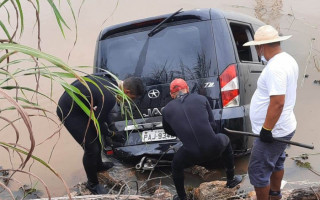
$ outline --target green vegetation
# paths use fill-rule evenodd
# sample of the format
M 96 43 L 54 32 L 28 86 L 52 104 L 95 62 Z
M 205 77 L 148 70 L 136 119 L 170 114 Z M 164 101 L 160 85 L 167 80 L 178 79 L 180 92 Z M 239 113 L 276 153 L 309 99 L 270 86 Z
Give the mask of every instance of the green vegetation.
M 54 170 L 52 166 L 42 159 L 34 155 L 34 151 L 37 146 L 36 139 L 37 135 L 34 132 L 30 118 L 36 115 L 29 111 L 36 111 L 38 116 L 46 118 L 50 121 L 54 121 L 60 128 L 51 135 L 49 135 L 45 141 L 50 139 L 55 135 L 59 134 L 62 125 L 57 119 L 54 113 L 42 106 L 39 100 L 40 97 L 56 105 L 58 105 L 53 98 L 54 85 L 60 85 L 74 100 L 91 119 L 95 125 L 101 142 L 100 126 L 93 111 L 92 93 L 91 96 L 91 102 L 74 87 L 68 83 L 68 79 L 77 79 L 89 89 L 87 83 L 89 80 L 85 77 L 85 73 L 81 71 L 84 67 L 72 67 L 60 59 L 56 57 L 41 51 L 40 18 L 41 5 L 47 3 L 53 11 L 55 17 L 62 36 L 65 37 L 65 28 L 71 29 L 64 19 L 60 9 L 56 4 L 57 1 L 49 0 L 45 1 L 33 0 L 22 2 L 19 0 L 0 0 L 0 12 L 7 13 L 7 21 L 5 22 L 0 20 L 0 32 L 4 34 L 5 38 L 0 38 L 0 97 L 1 101 L 0 114 L 1 125 L 0 129 L 0 133 L 4 132 L 8 126 L 14 129 L 16 139 L 14 143 L 8 143 L 4 133 L 0 138 L 0 146 L 7 150 L 10 163 L 12 155 L 11 151 L 20 156 L 21 162 L 18 166 L 11 169 L 0 169 L 2 176 L 2 183 L 0 180 L 0 187 L 4 188 L 14 200 L 14 195 L 10 188 L 9 182 L 15 180 L 12 178 L 15 173 L 24 173 L 37 179 L 42 183 L 46 190 L 47 196 L 51 197 L 49 190 L 43 181 L 36 175 L 30 172 L 30 168 L 26 169 L 26 163 L 35 161 L 40 163 L 46 167 L 62 181 L 70 198 L 71 198 L 69 188 L 58 172 Z M 32 4 L 36 18 L 34 28 L 37 27 L 37 49 L 25 45 L 19 44 L 19 40 L 23 34 L 25 29 L 25 25 L 24 8 L 25 4 Z M 132 101 L 124 93 L 120 88 L 112 89 L 107 87 L 115 94 L 122 97 L 121 110 L 126 120 L 132 118 Z M 76 14 L 73 8 L 70 0 L 67 0 L 69 11 L 73 16 L 76 38 L 74 42 L 74 47 L 77 41 L 77 21 Z M 40 90 L 40 79 L 45 80 L 50 82 L 50 89 L 47 95 Z M 19 139 L 26 134 L 28 135 L 30 147 L 23 146 L 19 143 Z M 33 86 L 29 86 L 22 82 L 23 78 L 31 78 L 34 82 Z M 20 120 L 24 123 L 26 130 L 21 130 L 14 124 Z M 24 197 L 31 193 L 36 191 L 36 183 L 30 190 L 26 191 Z M 17 118 L 11 120 L 7 113 L 18 113 Z M 89 107 L 77 97 L 82 96 L 86 101 L 90 103 Z M 12 24 L 16 24 L 12 31 Z M 4 176 L 5 171 L 10 173 Z M 78 15 L 84 1 L 83 0 Z

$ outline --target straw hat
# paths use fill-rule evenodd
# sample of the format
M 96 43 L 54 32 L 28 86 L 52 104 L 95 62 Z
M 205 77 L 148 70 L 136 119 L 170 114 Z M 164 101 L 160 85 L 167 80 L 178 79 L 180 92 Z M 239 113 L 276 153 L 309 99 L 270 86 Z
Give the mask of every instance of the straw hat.
M 253 41 L 250 41 L 244 44 L 243 45 L 243 46 L 258 45 L 266 44 L 271 43 L 282 41 L 289 39 L 292 35 L 286 36 L 279 36 L 278 31 L 270 25 L 265 25 L 263 26 L 262 26 L 255 32 L 254 39 Z

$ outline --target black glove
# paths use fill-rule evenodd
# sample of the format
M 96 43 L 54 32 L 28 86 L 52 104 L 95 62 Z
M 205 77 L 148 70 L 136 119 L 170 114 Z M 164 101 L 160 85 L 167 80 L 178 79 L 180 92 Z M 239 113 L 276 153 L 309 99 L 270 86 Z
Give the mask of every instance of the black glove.
M 260 139 L 262 142 L 271 143 L 274 141 L 274 138 L 273 138 L 271 130 L 268 130 L 263 127 L 262 128 L 260 132 Z

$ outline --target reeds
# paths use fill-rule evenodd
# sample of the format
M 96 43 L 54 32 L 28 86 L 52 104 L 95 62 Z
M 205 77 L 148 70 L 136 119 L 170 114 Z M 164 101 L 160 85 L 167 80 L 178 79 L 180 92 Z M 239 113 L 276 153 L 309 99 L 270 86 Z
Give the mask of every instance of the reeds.
M 91 119 L 93 121 L 97 130 L 97 136 L 101 143 L 101 135 L 99 122 L 93 111 L 93 101 L 94 97 L 90 93 L 90 101 L 74 87 L 68 83 L 70 78 L 77 79 L 90 91 L 88 84 L 90 80 L 85 77 L 80 69 L 70 66 L 59 58 L 46 53 L 41 50 L 41 19 L 39 14 L 41 10 L 41 4 L 48 3 L 54 14 L 62 36 L 65 37 L 65 28 L 70 29 L 63 17 L 59 8 L 53 0 L 48 0 L 40 4 L 40 0 L 29 0 L 26 2 L 31 4 L 35 13 L 35 27 L 37 27 L 37 49 L 24 45 L 19 44 L 17 35 L 21 36 L 24 32 L 25 22 L 23 4 L 18 0 L 2 0 L 0 3 L 0 12 L 7 12 L 8 23 L 0 20 L 0 32 L 4 33 L 5 38 L 0 38 L 0 97 L 1 101 L 0 114 L 1 125 L 4 124 L 0 129 L 0 133 L 4 131 L 7 127 L 11 127 L 14 131 L 16 139 L 14 143 L 9 143 L 3 135 L 0 138 L 0 147 L 7 150 L 10 162 L 13 155 L 9 152 L 12 151 L 19 155 L 20 163 L 17 168 L 12 165 L 12 169 L 0 169 L 0 173 L 5 172 L 10 172 L 7 176 L 0 177 L 3 183 L 0 180 L 0 196 L 2 188 L 9 193 L 12 199 L 16 199 L 8 186 L 9 182 L 14 180 L 14 173 L 24 173 L 36 178 L 44 185 L 47 195 L 50 199 L 50 191 L 42 179 L 35 174 L 25 169 L 27 163 L 31 161 L 40 163 L 48 169 L 61 180 L 64 185 L 70 199 L 71 199 L 69 188 L 66 183 L 58 172 L 44 160 L 34 155 L 35 148 L 60 133 L 62 124 L 58 120 L 54 113 L 48 110 L 39 103 L 39 97 L 43 98 L 52 103 L 57 105 L 53 97 L 54 89 L 54 84 L 60 85 L 73 99 L 90 118 L 88 122 L 88 128 Z M 37 144 L 35 139 L 36 135 L 33 129 L 33 124 L 31 118 L 36 116 L 42 117 L 54 122 L 57 127 L 53 134 L 47 136 L 46 139 Z M 132 111 L 133 102 L 124 93 L 121 89 L 116 86 L 112 88 L 106 86 L 111 92 L 122 97 L 121 108 L 122 113 L 127 120 L 133 118 Z M 77 44 L 77 18 L 70 0 L 66 0 L 73 18 L 76 37 L 72 48 L 69 53 L 68 60 L 74 46 Z M 50 82 L 50 88 L 47 94 L 39 90 L 40 84 L 40 80 L 45 80 Z M 33 87 L 20 83 L 21 77 L 33 77 Z M 29 142 L 29 147 L 20 145 L 19 140 L 23 134 L 28 134 Z M 15 124 L 18 120 L 23 122 L 27 132 L 19 130 Z M 12 119 L 6 116 L 8 112 L 14 112 L 18 113 L 18 118 Z M 12 20 L 16 24 L 15 28 L 11 29 Z M 89 102 L 89 106 L 79 98 L 80 95 L 85 101 Z M 83 2 L 83 0 L 78 12 L 78 18 Z M 31 110 L 36 111 L 37 114 L 30 112 Z M 123 106 L 125 103 L 128 107 Z M 92 83 L 98 87 L 93 81 Z

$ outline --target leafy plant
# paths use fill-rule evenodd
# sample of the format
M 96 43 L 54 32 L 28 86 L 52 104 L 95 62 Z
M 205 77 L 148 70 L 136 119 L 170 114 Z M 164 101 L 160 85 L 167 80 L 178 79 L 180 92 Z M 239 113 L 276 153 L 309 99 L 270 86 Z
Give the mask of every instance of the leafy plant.
M 305 168 L 309 170 L 315 174 L 319 176 L 320 176 L 320 173 L 313 169 L 313 168 L 310 162 L 306 161 L 307 160 L 309 159 L 309 156 L 316 155 L 320 154 L 319 153 L 315 153 L 311 154 L 304 153 L 299 156 L 291 157 L 291 159 L 295 161 L 295 162 L 298 167 Z
M 89 90 L 88 82 L 97 85 L 85 76 L 81 69 L 72 67 L 58 58 L 42 51 L 41 47 L 40 8 L 40 0 L 29 0 L 24 3 L 30 3 L 34 9 L 36 16 L 35 24 L 37 28 L 37 49 L 24 45 L 18 43 L 18 35 L 23 35 L 25 26 L 24 5 L 18 0 L 2 0 L 0 3 L 0 12 L 7 12 L 8 23 L 0 20 L 0 32 L 4 32 L 5 38 L 0 38 L 0 97 L 1 101 L 0 116 L 0 120 L 5 124 L 0 128 L 0 132 L 9 127 L 13 128 L 16 138 L 15 143 L 10 143 L 6 142 L 4 137 L 0 137 L 0 147 L 4 148 L 8 153 L 10 161 L 11 157 L 10 151 L 17 153 L 21 161 L 20 165 L 11 169 L 0 169 L 0 172 L 10 171 L 10 175 L 3 180 L 10 180 L 3 183 L 0 182 L 0 186 L 9 192 L 10 196 L 14 199 L 14 195 L 8 186 L 8 182 L 13 179 L 14 173 L 25 173 L 38 179 L 45 186 L 48 197 L 51 197 L 49 190 L 43 181 L 34 174 L 29 171 L 25 170 L 26 164 L 31 160 L 39 162 L 46 167 L 62 181 L 71 200 L 70 192 L 67 185 L 61 176 L 46 162 L 42 159 L 34 155 L 35 148 L 60 132 L 62 124 L 56 122 L 57 118 L 55 114 L 43 107 L 39 102 L 40 97 L 45 99 L 57 105 L 52 96 L 53 92 L 54 84 L 58 83 L 73 99 L 89 117 L 93 121 L 98 133 L 99 139 L 101 143 L 100 125 L 93 111 L 93 97 L 90 92 L 91 102 L 76 88 L 67 82 L 69 78 L 77 79 Z M 34 132 L 31 117 L 43 117 L 56 123 L 57 129 L 52 135 L 48 135 L 47 139 L 37 144 L 35 139 L 36 135 Z M 116 95 L 121 96 L 121 111 L 127 121 L 129 118 L 133 119 L 132 110 L 133 103 L 118 86 L 110 87 L 104 86 Z M 65 37 L 65 28 L 70 29 L 63 17 L 59 8 L 53 0 L 46 0 L 54 14 L 62 36 Z M 18 129 L 15 123 L 22 120 L 27 130 L 30 146 L 26 147 L 19 144 L 20 135 L 25 133 Z M 76 35 L 74 45 L 75 46 L 77 42 L 77 17 L 70 0 L 66 0 L 74 21 Z M 40 91 L 40 79 L 51 82 L 49 94 L 46 94 Z M 34 88 L 21 83 L 22 78 L 33 77 L 35 84 Z M 10 112 L 18 112 L 18 118 L 12 119 L 4 114 Z M 15 21 L 16 25 L 13 31 L 9 31 L 12 23 L 11 21 Z M 83 0 L 78 12 L 79 14 L 84 0 Z M 87 128 L 89 127 L 90 119 L 87 124 Z M 78 97 L 83 97 L 85 102 Z M 36 114 L 30 112 L 36 110 Z M 16 18 L 11 18 L 12 14 Z M 87 101 L 90 106 L 86 106 Z M 111 74 L 116 79 L 118 78 Z M 125 103 L 128 107 L 124 106 Z

